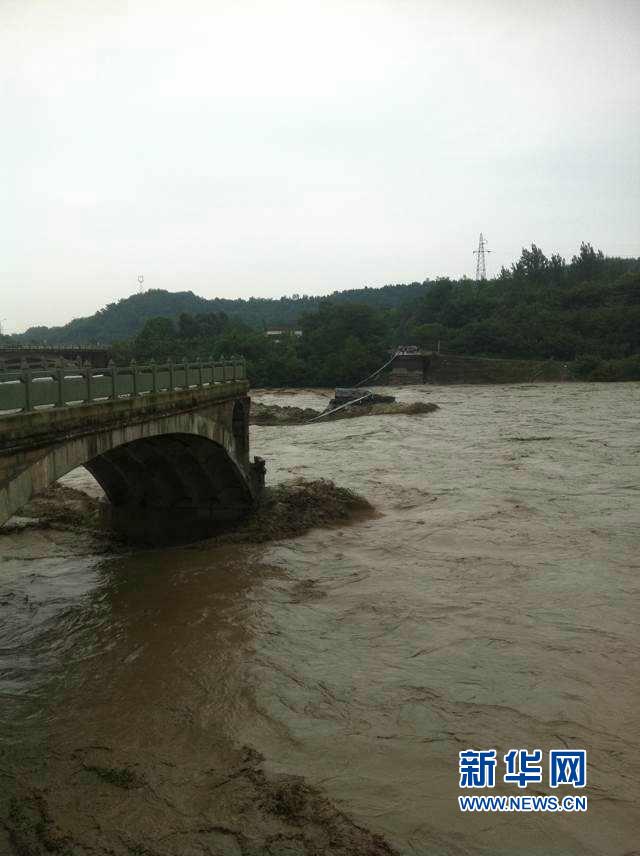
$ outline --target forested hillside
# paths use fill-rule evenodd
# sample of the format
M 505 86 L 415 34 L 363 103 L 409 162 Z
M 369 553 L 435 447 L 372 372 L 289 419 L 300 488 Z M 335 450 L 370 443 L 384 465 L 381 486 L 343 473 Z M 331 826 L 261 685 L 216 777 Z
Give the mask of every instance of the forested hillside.
M 382 309 L 397 307 L 406 299 L 425 293 L 428 283 L 414 283 L 407 285 L 392 285 L 379 288 L 367 288 L 345 291 L 322 297 L 296 294 L 275 299 L 255 298 L 233 300 L 221 298 L 205 299 L 190 292 L 168 292 L 164 290 L 149 290 L 110 304 L 89 317 L 76 319 L 61 327 L 31 327 L 27 331 L 12 338 L 23 343 L 41 343 L 66 345 L 89 344 L 106 344 L 135 336 L 149 319 L 161 317 L 177 320 L 181 314 L 223 313 L 261 331 L 270 326 L 295 324 L 304 313 L 317 310 L 321 303 L 331 302 L 342 303 L 356 302 Z
M 572 360 L 584 353 L 607 358 L 627 357 L 640 352 L 640 260 L 607 258 L 584 243 L 568 265 L 557 254 L 548 259 L 537 246 L 523 250 L 520 260 L 508 269 L 503 269 L 497 279 L 480 283 L 441 280 L 432 285 L 420 299 L 402 308 L 399 314 L 400 336 L 424 343 L 440 340 L 453 352 L 508 357 Z
M 152 291 L 112 304 L 88 319 L 79 319 L 64 327 L 34 331 L 24 337 L 51 342 L 114 342 L 118 360 L 162 360 L 243 354 L 247 357 L 251 381 L 258 386 L 330 385 L 355 383 L 387 360 L 388 349 L 404 343 L 433 347 L 439 342 L 443 351 L 465 355 L 526 359 L 551 359 L 571 363 L 574 377 L 590 379 L 640 379 L 640 259 L 609 258 L 585 243 L 569 263 L 556 254 L 548 257 L 535 245 L 523 250 L 520 259 L 494 279 L 482 282 L 442 280 L 344 292 L 320 298 L 294 296 L 277 300 L 205 300 L 189 292 L 175 293 Z M 296 324 L 304 335 L 287 334 L 277 339 L 265 335 L 266 326 Z
M 354 301 L 333 298 L 319 301 L 313 311 L 303 311 L 297 322 L 303 336 L 287 335 L 275 340 L 239 319 L 222 313 L 182 314 L 176 322 L 168 318 L 152 319 L 134 339 L 117 345 L 120 360 L 176 359 L 241 354 L 247 356 L 250 378 L 255 385 L 283 386 L 347 384 L 357 382 L 388 359 L 388 349 L 403 343 L 434 347 L 439 341 L 443 351 L 468 355 L 571 362 L 574 377 L 589 379 L 640 379 L 640 260 L 607 258 L 585 243 L 568 264 L 557 255 L 548 259 L 536 245 L 522 251 L 521 258 L 495 280 L 478 283 L 444 279 L 416 286 L 351 292 Z M 402 293 L 403 299 L 390 306 L 384 302 Z

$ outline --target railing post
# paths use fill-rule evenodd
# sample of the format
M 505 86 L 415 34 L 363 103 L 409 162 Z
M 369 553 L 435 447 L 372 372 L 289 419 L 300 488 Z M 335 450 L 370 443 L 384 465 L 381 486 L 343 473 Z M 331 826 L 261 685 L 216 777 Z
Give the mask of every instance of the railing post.
M 243 358 L 238 355 L 233 355 L 233 376 L 235 381 L 243 379 Z
M 151 390 L 153 394 L 157 393 L 157 368 L 155 362 L 155 360 L 151 360 L 152 376 L 152 390 Z
M 117 387 L 117 368 L 113 360 L 111 359 L 108 364 L 108 368 L 110 369 L 110 372 L 112 384 L 112 394 L 111 396 L 112 400 L 117 400 L 118 396 Z
M 135 359 L 130 360 L 130 365 L 132 377 L 132 396 L 135 397 L 138 395 L 138 380 L 137 367 Z
M 31 371 L 27 369 L 23 372 L 22 379 L 24 385 L 25 393 L 25 405 L 24 409 L 27 413 L 33 410 L 32 399 L 31 376 L 32 375 Z
M 56 407 L 63 407 L 65 403 L 64 398 L 64 380 L 65 370 L 61 366 L 56 369 L 57 396 Z M 58 362 L 60 363 L 63 361 L 59 360 Z
M 203 387 L 203 369 L 201 360 L 198 364 L 198 379 L 199 377 L 198 384 L 199 388 L 202 389 Z
M 169 378 L 169 392 L 174 392 L 174 368 L 173 361 L 170 356 L 168 360 Z
M 90 361 L 86 360 L 84 365 L 85 366 L 84 370 L 86 378 L 86 399 L 87 403 L 92 403 L 93 399 L 92 388 L 92 369 Z

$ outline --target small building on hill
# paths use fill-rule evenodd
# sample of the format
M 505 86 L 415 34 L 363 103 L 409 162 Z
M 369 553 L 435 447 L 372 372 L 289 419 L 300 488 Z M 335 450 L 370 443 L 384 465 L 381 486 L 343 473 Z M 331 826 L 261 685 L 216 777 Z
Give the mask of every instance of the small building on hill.
M 265 331 L 265 335 L 275 339 L 284 337 L 289 335 L 298 336 L 302 336 L 302 330 L 298 329 L 281 326 L 268 329 Z

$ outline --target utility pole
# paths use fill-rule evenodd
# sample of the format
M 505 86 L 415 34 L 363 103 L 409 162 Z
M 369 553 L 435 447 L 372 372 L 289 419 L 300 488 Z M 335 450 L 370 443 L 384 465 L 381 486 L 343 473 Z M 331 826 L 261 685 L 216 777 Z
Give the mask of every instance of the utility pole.
M 140 274 L 137 278 L 138 282 L 138 289 L 139 293 L 143 293 L 143 288 L 144 276 Z
M 8 319 L 4 318 L 1 318 L 0 321 L 0 336 L 3 335 L 4 332 L 3 327 L 3 322 L 4 322 Z
M 486 279 L 486 272 L 485 253 L 492 252 L 486 248 L 487 242 L 482 233 L 480 233 L 478 248 L 472 252 L 477 255 L 476 276 L 476 283 Z

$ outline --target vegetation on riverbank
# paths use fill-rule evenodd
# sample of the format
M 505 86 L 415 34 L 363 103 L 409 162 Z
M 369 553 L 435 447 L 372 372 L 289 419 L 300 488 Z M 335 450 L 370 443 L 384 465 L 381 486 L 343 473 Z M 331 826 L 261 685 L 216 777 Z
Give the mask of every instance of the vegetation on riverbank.
M 138 362 L 207 358 L 240 353 L 246 356 L 252 385 L 291 387 L 353 385 L 387 361 L 390 348 L 407 342 L 429 348 L 440 342 L 443 351 L 453 354 L 527 360 L 551 360 L 569 364 L 567 376 L 581 380 L 617 380 L 640 379 L 640 259 L 608 258 L 585 242 L 568 263 L 556 253 L 548 257 L 535 245 L 523 250 L 520 259 L 491 280 L 478 283 L 468 279 L 454 281 L 447 277 L 378 289 L 367 288 L 320 297 L 294 295 L 277 300 L 207 301 L 190 293 L 149 292 L 112 304 L 89 319 L 78 319 L 62 328 L 35 328 L 11 340 L 55 343 L 120 340 L 114 347 L 117 360 Z M 266 336 L 267 326 L 285 326 L 280 335 Z M 289 329 L 294 324 L 301 336 Z

